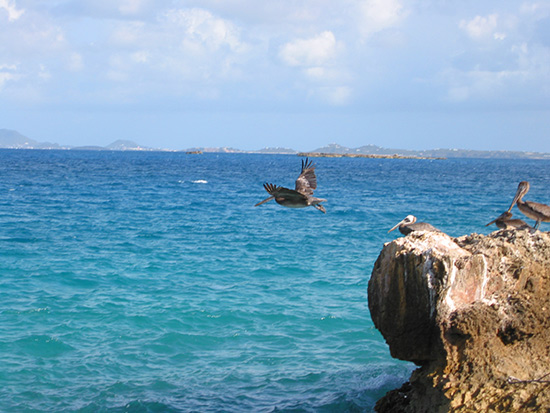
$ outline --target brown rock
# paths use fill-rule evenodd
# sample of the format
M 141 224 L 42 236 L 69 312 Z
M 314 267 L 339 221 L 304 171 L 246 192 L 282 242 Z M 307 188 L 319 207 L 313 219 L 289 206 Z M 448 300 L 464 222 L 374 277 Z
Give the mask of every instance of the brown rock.
M 550 412 L 550 235 L 540 232 L 502 230 L 487 236 L 475 234 L 454 239 L 442 233 L 428 232 L 410 234 L 385 245 L 375 264 L 368 288 L 369 307 L 373 321 L 388 343 L 393 357 L 414 362 L 420 366 L 402 388 L 388 393 L 376 406 L 377 412 L 462 412 L 493 411 L 497 412 L 534 411 Z

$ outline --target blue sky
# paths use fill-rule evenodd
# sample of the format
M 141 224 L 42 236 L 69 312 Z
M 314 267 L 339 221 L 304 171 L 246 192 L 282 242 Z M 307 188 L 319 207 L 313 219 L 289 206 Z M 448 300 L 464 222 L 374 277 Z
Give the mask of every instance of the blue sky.
M 229 146 L 246 149 L 280 146 L 309 151 L 332 142 L 352 147 L 369 144 L 406 149 L 456 148 L 550 152 L 550 0 L 475 0 L 285 0 L 277 1 L 239 0 L 0 0 L 0 128 L 15 129 L 33 139 L 71 145 L 106 145 L 118 139 L 129 139 L 146 146 L 182 149 L 197 146 Z

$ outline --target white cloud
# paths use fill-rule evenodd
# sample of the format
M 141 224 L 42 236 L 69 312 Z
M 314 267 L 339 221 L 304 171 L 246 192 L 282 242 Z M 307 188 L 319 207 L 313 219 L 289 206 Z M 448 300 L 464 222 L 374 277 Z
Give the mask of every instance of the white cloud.
M 69 58 L 68 69 L 75 72 L 81 71 L 84 67 L 83 58 L 81 54 L 76 52 L 74 52 L 70 54 Z
M 508 64 L 506 68 L 501 70 L 490 70 L 477 67 L 470 70 L 461 71 L 456 69 L 449 69 L 443 76 L 445 81 L 449 86 L 447 98 L 451 101 L 458 102 L 492 101 L 501 103 L 504 98 L 516 100 L 521 96 L 529 96 L 533 100 L 550 98 L 550 87 L 546 86 L 550 83 L 550 49 L 542 47 L 530 47 L 524 43 L 511 48 L 511 52 L 515 57 L 514 64 Z M 523 103 L 530 103 L 528 100 Z
M 215 50 L 223 46 L 228 46 L 231 50 L 236 51 L 240 50 L 245 47 L 240 41 L 238 27 L 231 22 L 215 16 L 209 11 L 202 9 L 195 8 L 193 9 L 172 9 L 162 14 L 161 23 L 168 23 L 168 30 L 173 29 L 179 30 L 183 36 L 182 41 L 197 43 L 204 47 Z
M 237 72 L 233 67 L 241 65 L 249 47 L 240 38 L 240 30 L 238 26 L 203 9 L 179 9 L 161 10 L 156 19 L 149 21 L 118 21 L 113 25 L 106 47 L 109 57 L 104 59 L 109 69 L 107 76 L 111 81 L 124 82 L 139 78 L 144 88 L 150 87 L 156 89 L 155 93 L 167 93 L 176 94 L 189 92 L 188 82 L 194 82 L 192 89 L 196 92 L 202 86 L 211 88 L 211 85 L 205 85 L 205 78 L 210 82 L 221 82 Z M 206 94 L 214 97 L 217 93 Z
M 17 75 L 11 72 L 5 71 L 3 71 L 1 65 L 0 68 L 0 91 L 1 91 L 3 87 L 8 81 L 12 80 L 16 80 L 18 77 Z
M 41 64 L 39 66 L 38 76 L 41 80 L 45 80 L 46 81 L 50 79 L 52 75 L 51 74 L 51 73 L 46 66 L 47 65 Z
M 520 8 L 520 12 L 526 14 L 531 14 L 540 16 L 545 17 L 549 15 L 550 9 L 550 2 L 546 1 L 541 1 L 537 2 L 524 2 Z
M 291 66 L 316 66 L 325 64 L 336 57 L 336 40 L 334 34 L 329 31 L 325 31 L 314 37 L 306 39 L 297 39 L 287 43 L 280 49 L 279 56 L 285 63 Z
M 517 76 L 518 72 L 502 71 L 473 70 L 466 72 L 452 72 L 448 73 L 453 80 L 454 85 L 451 86 L 448 94 L 449 100 L 457 102 L 472 100 L 486 100 L 495 96 L 510 79 Z
M 311 78 L 311 79 L 322 80 L 327 79 L 325 78 L 330 77 L 333 75 L 326 69 L 328 68 L 323 67 L 315 66 L 317 67 L 313 67 L 305 69 L 304 72 L 307 76 Z
M 396 26 L 405 18 L 407 14 L 400 0 L 364 0 L 359 2 L 358 6 L 359 28 L 360 33 L 365 37 L 377 32 Z
M 316 66 L 312 67 L 303 68 L 302 72 L 306 77 L 309 81 L 314 82 L 321 84 L 333 85 L 344 84 L 348 84 L 353 82 L 354 78 L 346 68 L 335 66 Z
M 322 100 L 329 104 L 337 106 L 341 106 L 345 105 L 349 103 L 352 97 L 352 91 L 350 87 L 344 86 L 325 86 L 314 89 L 314 94 Z
M 494 13 L 487 16 L 481 16 L 479 15 L 469 20 L 461 20 L 459 24 L 459 28 L 466 32 L 469 37 L 475 40 L 481 40 L 492 39 L 500 41 L 507 39 L 509 35 L 508 32 L 512 32 L 516 29 L 517 19 L 514 15 L 501 15 L 497 13 Z
M 17 20 L 22 16 L 25 11 L 24 9 L 17 9 L 15 2 L 13 2 L 9 0 L 0 0 L 0 10 L 3 9 L 7 12 L 9 21 L 13 21 Z
M 108 64 L 110 68 L 107 73 L 107 79 L 116 82 L 124 82 L 130 79 L 129 73 L 131 66 L 125 57 L 117 54 L 110 56 Z
M 0 64 L 0 98 L 8 95 L 11 97 L 16 97 L 18 93 L 17 89 L 19 88 L 23 89 L 28 88 L 28 85 L 23 84 L 26 82 L 21 82 L 19 81 L 25 77 L 21 71 L 18 65 L 12 64 Z M 8 87 L 8 83 L 16 86 L 14 87 Z M 5 91 L 5 93 L 1 92 Z
M 132 53 L 132 60 L 137 63 L 146 63 L 148 62 L 150 57 L 150 53 L 146 51 L 140 50 L 142 51 L 139 51 Z
M 550 62 L 550 49 L 544 39 L 543 23 L 550 9 L 550 2 L 529 3 L 525 2 L 517 6 L 517 10 L 495 7 L 494 12 L 485 16 L 479 15 L 459 22 L 459 28 L 479 44 L 466 46 L 461 54 L 461 58 L 454 67 L 448 68 L 442 78 L 447 87 L 449 101 L 473 103 L 491 102 L 495 105 L 507 104 L 518 105 L 539 105 L 550 98 Z
M 17 68 L 17 66 L 13 64 L 0 64 L 0 70 L 6 70 L 15 71 Z
M 22 19 L 16 23 L 5 26 L 0 30 L 0 52 L 4 58 L 8 57 L 15 58 L 18 60 L 23 59 L 26 61 L 32 60 L 46 56 L 47 57 L 51 56 L 55 53 L 65 49 L 67 45 L 64 30 L 59 26 L 45 19 L 33 17 L 29 14 L 28 18 Z
M 283 45 L 279 51 L 279 58 L 288 66 L 297 68 L 305 81 L 296 90 L 300 92 L 306 91 L 306 96 L 332 105 L 344 105 L 350 102 L 352 95 L 352 90 L 349 86 L 350 76 L 342 65 L 342 52 L 344 48 L 337 40 L 333 32 L 325 31 L 313 37 L 295 39 Z
M 143 37 L 147 31 L 145 23 L 137 21 L 133 21 L 129 22 L 123 22 L 118 24 L 113 30 L 110 36 L 110 41 L 112 45 L 125 47 L 126 46 L 133 46 L 138 44 L 143 41 Z
M 147 3 L 147 1 L 145 0 L 122 0 L 119 2 L 120 4 L 118 7 L 120 12 L 124 15 L 131 15 L 136 14 L 142 11 L 142 10 Z
M 498 14 L 492 14 L 486 17 L 480 16 L 479 15 L 468 21 L 464 20 L 460 21 L 459 27 L 465 31 L 471 37 L 475 39 L 486 38 L 494 35 L 497 28 L 497 24 Z

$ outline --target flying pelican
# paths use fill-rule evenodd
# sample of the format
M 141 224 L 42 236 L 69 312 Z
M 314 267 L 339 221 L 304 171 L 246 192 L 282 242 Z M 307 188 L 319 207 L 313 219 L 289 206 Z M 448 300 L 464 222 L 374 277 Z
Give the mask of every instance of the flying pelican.
M 321 202 L 326 202 L 326 199 L 314 198 L 313 193 L 317 186 L 317 182 L 315 172 L 315 167 L 311 161 L 307 158 L 302 161 L 302 167 L 301 172 L 295 183 L 295 190 L 282 187 L 267 183 L 263 185 L 265 189 L 271 196 L 256 204 L 258 206 L 273 199 L 280 205 L 291 208 L 302 208 L 312 206 L 324 213 L 327 213 Z
M 407 235 L 413 232 L 419 231 L 442 232 L 430 224 L 423 222 L 416 222 L 416 217 L 412 215 L 409 215 L 406 217 L 396 225 L 388 231 L 388 233 L 398 228 L 403 235 Z
M 519 210 L 526 216 L 536 221 L 536 223 L 533 228 L 537 229 L 541 222 L 550 222 L 550 206 L 540 203 L 522 200 L 523 196 L 529 191 L 530 185 L 526 180 L 519 183 L 517 191 L 513 200 L 507 212 L 510 212 L 516 202 Z
M 494 223 L 495 223 L 498 228 L 503 229 L 532 229 L 532 227 L 520 219 L 512 219 L 512 212 L 506 211 L 494 220 L 485 225 L 489 226 Z

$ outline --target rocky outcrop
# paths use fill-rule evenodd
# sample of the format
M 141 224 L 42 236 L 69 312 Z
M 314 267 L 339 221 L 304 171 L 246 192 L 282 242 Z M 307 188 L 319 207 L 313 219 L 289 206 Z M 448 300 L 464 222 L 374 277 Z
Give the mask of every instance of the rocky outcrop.
M 369 308 L 375 325 L 386 339 L 393 357 L 414 362 L 419 366 L 402 388 L 390 392 L 375 405 L 378 412 L 529 412 L 550 412 L 550 235 L 540 232 L 502 230 L 487 236 L 475 234 L 459 238 L 452 238 L 442 233 L 414 233 L 386 244 L 375 264 L 368 288 Z

